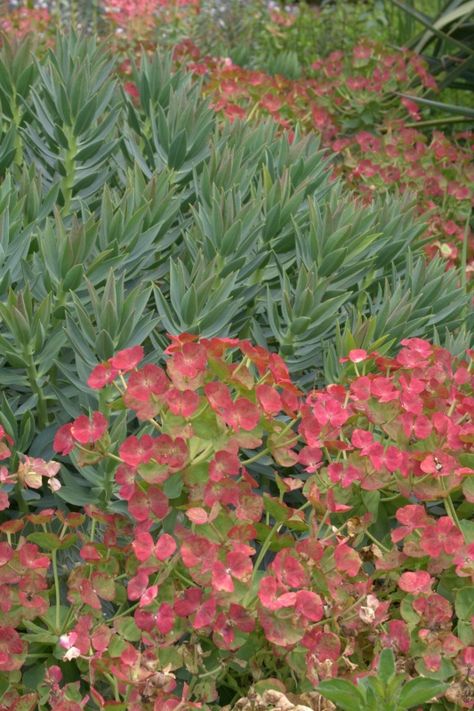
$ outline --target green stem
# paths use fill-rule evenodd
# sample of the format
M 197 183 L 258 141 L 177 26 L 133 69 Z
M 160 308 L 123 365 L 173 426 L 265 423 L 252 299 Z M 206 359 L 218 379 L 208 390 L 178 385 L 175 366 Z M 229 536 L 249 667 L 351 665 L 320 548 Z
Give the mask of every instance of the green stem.
M 265 448 L 252 457 L 242 462 L 242 465 L 245 466 L 258 460 L 264 456 L 270 453 L 270 449 L 266 446 Z M 299 440 L 299 436 L 296 435 L 289 440 L 278 446 L 280 447 L 289 446 L 293 444 Z M 278 435 L 282 436 L 296 423 L 298 418 L 294 418 Z
M 71 605 L 68 609 L 64 620 L 59 633 L 59 636 L 64 633 L 68 629 L 68 625 L 72 616 L 75 615 L 76 619 L 78 619 L 80 610 L 84 605 L 80 605 L 79 608 L 76 608 Z
M 254 581 L 258 571 L 260 565 L 272 542 L 274 535 L 279 531 L 282 526 L 280 523 L 276 523 L 271 530 L 268 535 L 260 550 L 255 563 L 254 568 L 249 586 L 251 592 Z
M 223 667 L 222 663 L 213 669 L 201 674 L 199 674 L 199 679 L 210 677 L 221 671 Z
M 317 531 L 316 538 L 319 539 L 322 532 L 323 527 L 328 519 L 330 515 L 330 514 L 329 510 L 326 510 L 322 518 Z
M 43 391 L 39 383 L 39 379 L 35 363 L 34 362 L 33 355 L 29 352 L 28 357 L 29 364 L 27 370 L 29 382 L 32 391 L 37 397 L 38 426 L 40 430 L 45 428 L 48 424 L 48 414 L 46 402 Z
M 392 551 L 388 548 L 379 541 L 367 530 L 366 529 L 365 534 L 369 539 L 373 541 L 379 548 L 388 554 Z
M 119 693 L 117 680 L 109 674 L 105 672 L 104 671 L 104 676 L 109 682 L 112 686 L 114 695 L 115 702 L 116 701 L 120 702 L 120 695 Z
M 16 129 L 15 144 L 15 165 L 21 166 L 23 159 L 23 144 L 21 136 L 19 130 L 21 123 L 22 114 L 17 102 L 17 94 L 15 90 L 13 90 L 12 101 L 11 99 L 12 113 L 12 118 Z
M 427 127 L 441 125 L 448 123 L 450 124 L 459 123 L 467 123 L 472 121 L 472 119 L 467 117 L 446 117 L 448 118 L 429 119 L 422 121 L 416 122 L 412 122 L 405 124 L 405 128 L 412 128 Z
M 94 519 L 92 520 L 90 536 L 90 541 L 91 543 L 94 542 L 95 533 L 96 527 L 96 523 L 97 523 L 96 519 Z
M 258 460 L 270 452 L 269 448 L 266 447 L 258 453 L 252 457 L 242 462 L 242 465 L 245 466 Z
M 467 264 L 468 240 L 470 228 L 470 221 L 472 212 L 472 208 L 470 208 L 466 221 L 464 232 L 462 248 L 461 255 L 461 285 L 464 291 L 466 291 L 467 285 L 467 272 L 466 274 Z
M 61 626 L 60 623 L 60 604 L 61 606 L 60 589 L 58 572 L 57 559 L 57 550 L 54 549 L 52 552 L 52 562 L 53 572 L 55 587 L 55 619 L 56 631 L 59 635 Z
M 204 461 L 205 461 L 214 450 L 214 443 L 212 443 L 206 447 L 197 457 L 192 460 L 191 465 L 195 465 Z
M 459 519 L 450 495 L 449 495 L 444 499 L 446 511 L 453 522 L 460 532 L 464 535 L 462 529 Z
M 401 495 L 399 492 L 390 496 L 383 497 L 379 500 L 382 502 L 386 502 L 394 500 L 401 497 Z
M 65 214 L 69 213 L 72 197 L 72 191 L 74 186 L 75 170 L 75 158 L 77 151 L 77 146 L 76 139 L 73 133 L 73 129 L 65 126 L 64 131 L 68 139 L 68 147 L 64 161 L 65 175 L 62 185 L 62 190 L 64 198 L 64 210 Z
M 22 488 L 20 484 L 16 482 L 15 489 L 15 496 L 19 509 L 22 514 L 27 514 L 29 511 L 28 503 L 24 498 Z

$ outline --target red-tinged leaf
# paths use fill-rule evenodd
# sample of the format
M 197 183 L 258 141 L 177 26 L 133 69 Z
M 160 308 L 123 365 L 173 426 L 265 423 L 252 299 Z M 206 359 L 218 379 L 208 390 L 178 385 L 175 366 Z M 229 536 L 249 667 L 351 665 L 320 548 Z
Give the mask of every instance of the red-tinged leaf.
M 142 596 L 146 589 L 148 585 L 148 575 L 144 570 L 139 570 L 137 574 L 132 578 L 128 582 L 127 590 L 128 600 L 138 600 Z
M 334 558 L 337 569 L 348 574 L 351 577 L 356 576 L 361 568 L 362 562 L 358 553 L 352 548 L 345 543 L 340 543 L 336 548 L 334 552 Z
M 128 380 L 126 395 L 134 400 L 143 403 L 147 403 L 153 397 L 157 397 L 159 402 L 170 386 L 170 382 L 164 370 L 153 364 L 148 364 L 131 374 Z
M 281 398 L 277 390 L 271 386 L 266 384 L 262 384 L 257 386 L 255 390 L 257 397 L 257 399 L 265 414 L 270 415 L 278 414 L 282 409 L 282 403 Z
M 259 608 L 258 613 L 258 617 L 266 638 L 270 642 L 282 647 L 290 647 L 300 641 L 303 636 L 304 632 L 302 628 L 295 625 L 292 619 L 279 617 L 277 613 L 273 613 L 263 608 Z
M 91 578 L 94 589 L 101 598 L 105 600 L 112 601 L 115 599 L 116 593 L 116 589 L 114 579 L 106 572 L 95 571 L 92 574 Z
M 106 417 L 101 413 L 96 411 L 92 414 L 92 418 L 83 414 L 75 420 L 71 425 L 70 432 L 74 440 L 82 444 L 89 444 L 94 443 L 100 439 L 106 431 L 108 423 Z
M 140 656 L 140 652 L 131 644 L 126 644 L 125 647 L 120 654 L 120 659 L 122 663 L 126 666 L 131 667 L 135 666 L 139 660 Z
M 413 572 L 406 572 L 401 575 L 398 582 L 399 588 L 405 592 L 415 594 L 425 592 L 429 592 L 433 583 L 432 577 L 425 571 L 417 571 Z
M 154 550 L 154 542 L 153 538 L 149 532 L 145 531 L 140 531 L 136 533 L 135 538 L 132 543 L 132 548 L 134 552 L 136 558 L 141 562 L 145 561 L 153 554 Z
M 91 636 L 91 643 L 95 650 L 99 652 L 103 652 L 107 650 L 112 636 L 113 632 L 105 623 L 96 628 Z
M 248 633 L 252 632 L 255 627 L 255 620 L 251 613 L 243 607 L 232 602 L 229 609 L 229 618 L 238 629 L 243 632 Z
M 261 578 L 258 592 L 258 596 L 263 606 L 269 610 L 273 610 L 277 609 L 277 597 L 278 585 L 276 580 L 272 575 Z
M 155 545 L 154 553 L 156 558 L 161 561 L 163 561 L 172 556 L 175 552 L 177 548 L 176 541 L 170 534 L 164 533 L 158 539 Z
M 76 445 L 76 442 L 72 435 L 71 429 L 72 427 L 72 423 L 68 423 L 61 426 L 57 431 L 54 437 L 53 444 L 53 451 L 62 455 L 68 455 L 73 450 Z
M 199 407 L 200 399 L 199 395 L 194 391 L 189 389 L 181 391 L 176 388 L 171 388 L 166 394 L 166 401 L 171 412 L 175 415 L 187 418 L 191 417 Z
M 176 616 L 174 611 L 170 604 L 166 603 L 162 603 L 158 610 L 156 614 L 156 626 L 158 630 L 161 634 L 166 635 L 170 633 L 173 628 Z
M 193 524 L 200 525 L 206 524 L 208 521 L 208 514 L 204 508 L 198 507 L 194 507 L 185 511 L 186 515 Z
M 37 708 L 38 700 L 38 695 L 35 693 L 30 693 L 22 696 L 14 702 L 13 706 L 10 707 L 12 711 L 33 711 Z
M 251 494 L 240 496 L 236 511 L 236 515 L 239 520 L 241 520 L 255 523 L 260 521 L 262 516 L 264 503 L 261 496 Z
M 212 408 L 219 413 L 227 411 L 232 407 L 233 402 L 230 390 L 224 383 L 216 382 L 209 382 L 204 387 L 204 392 Z
M 185 343 L 180 351 L 175 352 L 173 356 L 173 365 L 177 372 L 187 378 L 194 378 L 205 370 L 207 363 L 207 354 L 205 348 L 201 345 L 197 343 Z
M 141 597 L 139 601 L 139 607 L 145 607 L 149 605 L 156 599 L 158 592 L 158 585 L 154 584 L 145 590 Z
M 177 615 L 181 617 L 186 617 L 194 613 L 200 607 L 202 596 L 202 590 L 199 588 L 187 588 L 174 603 L 174 610 Z
M 339 637 L 333 632 L 325 632 L 319 627 L 314 627 L 307 631 L 301 641 L 302 646 L 306 647 L 311 653 L 315 655 L 320 662 L 328 660 L 336 663 L 341 654 L 341 642 Z
M 97 549 L 96 544 L 88 543 L 81 547 L 80 554 L 81 558 L 86 561 L 89 562 L 101 560 L 102 556 Z
M 144 435 L 139 440 L 136 436 L 132 435 L 125 440 L 119 447 L 119 454 L 121 459 L 128 465 L 133 468 L 135 468 L 151 459 L 154 442 L 154 439 L 148 435 Z
M 382 634 L 381 641 L 384 647 L 390 647 L 403 654 L 408 654 L 410 647 L 410 635 L 408 625 L 402 620 L 390 620 L 386 625 L 387 629 L 387 633 Z
M 134 517 L 136 521 L 140 522 L 145 521 L 149 518 L 150 510 L 150 502 L 146 493 L 141 488 L 135 487 L 134 491 L 127 504 L 128 510 L 132 517 Z
M 278 579 L 283 585 L 294 588 L 300 588 L 310 586 L 310 578 L 308 572 L 292 550 L 285 549 L 277 553 L 271 565 L 271 569 L 276 575 Z
M 221 561 L 216 561 L 212 567 L 212 586 L 214 590 L 222 592 L 234 592 L 234 584 L 231 576 L 229 572 Z
M 127 372 L 134 369 L 143 358 L 144 356 L 144 351 L 142 347 L 138 345 L 127 349 L 121 350 L 110 359 L 111 366 L 118 371 Z
M 118 370 L 112 367 L 110 361 L 107 361 L 96 366 L 91 373 L 87 381 L 88 386 L 93 389 L 101 389 L 112 382 L 118 376 Z
M 82 602 L 96 610 L 101 610 L 101 605 L 100 600 L 93 588 L 92 583 L 89 579 L 85 578 L 81 578 L 78 582 L 77 587 L 77 591 Z M 74 603 L 73 599 L 69 600 Z M 74 591 L 70 590 L 70 594 Z M 68 594 L 68 600 L 70 597 Z
M 236 453 L 225 451 L 218 451 L 209 465 L 209 477 L 211 481 L 221 481 L 230 476 L 236 476 L 240 473 L 241 465 L 239 459 Z
M 32 569 L 49 568 L 50 562 L 50 558 L 44 555 L 42 555 L 37 545 L 33 543 L 25 543 L 18 549 L 20 562 L 25 568 Z
M 4 566 L 7 563 L 11 560 L 14 554 L 13 549 L 9 543 L 5 542 L 0 542 L 0 567 Z
M 216 613 L 216 607 L 217 607 L 215 598 L 210 598 L 202 604 L 197 611 L 192 625 L 194 629 L 201 629 L 205 627 L 210 627 L 215 619 Z
M 255 429 L 259 422 L 260 418 L 260 414 L 256 405 L 246 398 L 240 396 L 223 415 L 226 422 L 228 424 L 236 431 L 241 429 L 249 432 Z
M 291 512 L 288 506 L 277 499 L 277 498 L 269 496 L 268 494 L 264 494 L 263 497 L 264 507 L 265 511 L 271 515 L 274 520 L 278 523 L 285 522 L 288 518 Z
M 318 622 L 323 618 L 324 612 L 323 602 L 318 594 L 308 590 L 301 590 L 296 593 L 296 603 L 295 608 L 298 613 L 307 619 L 313 622 Z
M 168 499 L 161 489 L 156 486 L 150 486 L 147 493 L 150 504 L 150 508 L 155 517 L 159 520 L 165 519 L 169 512 L 169 501 Z

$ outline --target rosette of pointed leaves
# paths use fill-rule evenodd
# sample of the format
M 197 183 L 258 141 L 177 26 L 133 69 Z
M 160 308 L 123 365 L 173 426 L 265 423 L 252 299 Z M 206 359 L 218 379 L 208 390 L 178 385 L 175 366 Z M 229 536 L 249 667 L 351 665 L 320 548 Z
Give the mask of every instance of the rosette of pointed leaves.
M 58 37 L 54 51 L 49 51 L 47 61 L 38 63 L 38 70 L 41 80 L 31 90 L 31 121 L 24 127 L 25 149 L 29 160 L 35 163 L 47 187 L 59 181 L 62 207 L 67 215 L 73 201 L 91 199 L 107 180 L 111 169 L 109 158 L 118 142 L 111 136 L 120 113 L 119 103 L 114 99 L 115 85 L 111 77 L 112 62 L 100 47 L 95 46 L 94 40 L 70 36 Z
M 28 101 L 30 90 L 35 81 L 38 71 L 36 65 L 31 60 L 32 44 L 31 40 L 10 43 L 7 38 L 3 38 L 0 53 L 0 106 L 1 112 L 0 135 L 0 174 L 3 175 L 7 167 L 14 163 L 21 165 L 23 154 L 23 149 L 20 128 L 30 116 Z
M 139 107 L 135 107 L 131 97 L 127 95 L 128 122 L 130 129 L 125 136 L 124 145 L 127 155 L 131 161 L 136 160 L 149 178 L 155 172 L 168 167 L 177 183 L 189 179 L 193 172 L 209 154 L 209 141 L 215 122 L 213 112 L 200 95 L 199 85 L 193 83 L 190 75 L 179 72 L 174 75 L 171 71 L 171 57 L 163 59 L 156 55 L 151 62 L 144 53 L 141 58 L 140 69 L 133 65 L 132 73 L 139 95 Z

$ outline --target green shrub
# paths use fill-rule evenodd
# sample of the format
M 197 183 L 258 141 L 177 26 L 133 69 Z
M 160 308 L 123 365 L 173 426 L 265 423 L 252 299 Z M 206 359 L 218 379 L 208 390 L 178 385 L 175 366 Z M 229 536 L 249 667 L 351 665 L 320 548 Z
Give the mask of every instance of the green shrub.
M 303 384 L 340 376 L 338 357 L 350 347 L 389 349 L 397 338 L 415 336 L 448 338 L 458 350 L 470 342 L 462 327 L 468 302 L 455 270 L 446 273 L 438 260 L 425 267 L 421 254 L 423 225 L 414 219 L 409 199 L 376 200 L 370 205 L 360 203 L 337 182 L 331 182 L 328 161 L 314 137 L 278 135 L 275 125 L 220 124 L 189 75 L 171 73 L 170 61 L 157 56 L 133 69 L 139 100 L 123 91 L 112 78 L 112 63 L 95 41 L 69 37 L 58 38 L 56 51 L 35 62 L 23 48 L 2 50 L 0 69 L 2 126 L 12 133 L 14 146 L 3 163 L 0 190 L 0 385 L 2 389 L 1 421 L 21 451 L 48 457 L 52 433 L 59 423 L 97 405 L 84 384 L 88 371 L 118 350 L 139 343 L 159 349 L 165 344 L 164 332 L 248 336 L 284 355 L 294 376 Z

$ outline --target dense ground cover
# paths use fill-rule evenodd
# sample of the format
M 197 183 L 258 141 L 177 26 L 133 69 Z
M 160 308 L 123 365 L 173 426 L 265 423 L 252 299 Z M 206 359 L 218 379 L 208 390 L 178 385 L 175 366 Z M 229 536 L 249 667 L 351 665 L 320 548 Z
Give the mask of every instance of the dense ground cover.
M 348 8 L 268 8 L 256 2 L 247 21 L 238 2 L 176 5 L 116 2 L 100 15 L 88 3 L 67 6 L 61 20 L 109 35 L 108 40 L 54 34 L 60 7 L 14 10 L 3 21 L 21 37 L 34 28 L 33 40 L 4 41 L 0 53 L 0 583 L 0 709 L 73 711 L 98 709 L 394 709 L 456 710 L 473 707 L 473 512 L 472 189 L 472 133 L 451 129 L 422 101 L 439 86 L 417 53 L 387 50 L 383 8 L 356 3 Z M 344 25 L 344 54 L 333 51 L 332 39 Z M 322 37 L 318 52 L 305 64 L 309 49 Z M 156 53 L 156 39 L 174 55 Z M 371 36 L 361 43 L 358 32 L 371 27 Z

